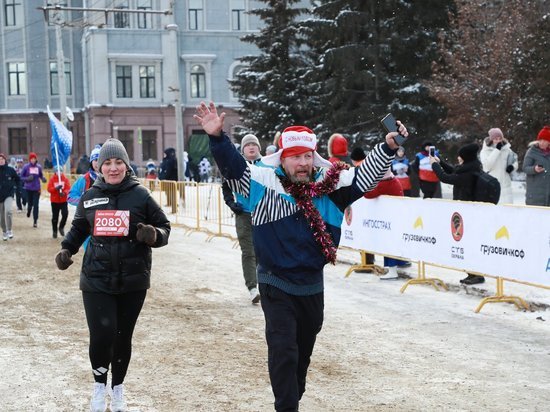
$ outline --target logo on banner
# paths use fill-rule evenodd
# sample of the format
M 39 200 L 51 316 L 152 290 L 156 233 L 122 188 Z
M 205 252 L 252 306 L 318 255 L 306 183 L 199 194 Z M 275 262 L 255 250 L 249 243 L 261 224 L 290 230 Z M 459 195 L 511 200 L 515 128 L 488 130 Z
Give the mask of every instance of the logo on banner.
M 420 235 L 413 233 L 403 233 L 402 237 L 405 242 L 414 242 L 432 244 L 434 245 L 438 242 L 435 236 L 424 235 Z M 421 216 L 416 218 L 416 219 L 413 225 L 413 229 L 423 229 L 423 221 Z
M 350 226 L 352 222 L 352 208 L 350 204 L 344 211 L 344 217 L 347 225 Z
M 485 255 L 499 255 L 508 257 L 524 259 L 525 257 L 525 251 L 522 249 L 518 249 L 511 247 L 505 247 L 497 245 L 492 245 L 480 244 L 480 251 Z M 503 226 L 495 232 L 495 240 L 499 241 L 510 240 L 510 234 L 506 226 Z
M 495 234 L 495 239 L 498 240 L 502 238 L 510 239 L 509 233 L 506 227 L 507 226 L 502 226 Z
M 464 224 L 462 216 L 457 212 L 454 212 L 451 218 L 451 231 L 453 239 L 458 242 L 462 239 L 464 232 Z
M 96 210 L 94 220 L 94 227 L 93 236 L 127 236 L 129 232 L 129 222 L 130 214 L 129 210 Z

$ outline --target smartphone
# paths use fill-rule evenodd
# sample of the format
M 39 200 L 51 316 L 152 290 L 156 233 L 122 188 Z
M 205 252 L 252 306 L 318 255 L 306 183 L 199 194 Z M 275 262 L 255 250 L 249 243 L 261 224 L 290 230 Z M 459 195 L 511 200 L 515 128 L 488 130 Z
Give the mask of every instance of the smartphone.
M 398 131 L 398 127 L 397 122 L 393 115 L 392 114 L 388 114 L 380 121 L 387 132 L 396 132 Z M 406 137 L 400 134 L 399 134 L 393 138 L 398 145 L 403 145 L 406 141 Z
M 431 157 L 435 157 L 435 146 L 429 146 L 429 154 Z

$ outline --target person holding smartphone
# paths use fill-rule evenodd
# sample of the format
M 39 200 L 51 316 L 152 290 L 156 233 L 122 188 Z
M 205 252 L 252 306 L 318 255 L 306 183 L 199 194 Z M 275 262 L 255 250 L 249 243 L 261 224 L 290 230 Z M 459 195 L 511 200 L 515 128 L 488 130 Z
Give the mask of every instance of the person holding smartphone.
M 431 142 L 427 141 L 422 144 L 422 150 L 416 154 L 414 161 L 411 165 L 418 175 L 420 189 L 423 194 L 423 198 L 428 198 L 441 197 L 441 195 L 437 196 L 437 193 L 441 193 L 439 179 L 433 170 L 430 161 L 430 147 L 431 149 L 432 157 L 439 157 L 439 152 Z
M 523 163 L 523 170 L 526 174 L 526 204 L 538 206 L 550 206 L 550 176 L 548 172 L 550 168 L 550 126 L 544 126 L 538 134 L 536 141 L 529 143 L 529 148 L 525 155 Z

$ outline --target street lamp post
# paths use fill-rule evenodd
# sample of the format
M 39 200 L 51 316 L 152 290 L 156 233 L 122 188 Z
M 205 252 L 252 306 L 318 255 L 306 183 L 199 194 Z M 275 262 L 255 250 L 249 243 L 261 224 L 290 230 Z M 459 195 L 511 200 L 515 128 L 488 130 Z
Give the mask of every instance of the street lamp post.
M 182 121 L 182 113 L 181 96 L 179 76 L 179 58 L 177 36 L 178 25 L 174 24 L 167 24 L 166 29 L 170 32 L 171 50 L 176 50 L 173 54 L 174 57 L 173 62 L 174 78 L 175 86 L 170 86 L 168 90 L 175 93 L 174 105 L 176 128 L 176 151 L 178 159 L 177 163 L 178 169 L 178 181 L 185 181 L 184 170 L 184 161 L 183 157 L 184 149 L 184 133 Z

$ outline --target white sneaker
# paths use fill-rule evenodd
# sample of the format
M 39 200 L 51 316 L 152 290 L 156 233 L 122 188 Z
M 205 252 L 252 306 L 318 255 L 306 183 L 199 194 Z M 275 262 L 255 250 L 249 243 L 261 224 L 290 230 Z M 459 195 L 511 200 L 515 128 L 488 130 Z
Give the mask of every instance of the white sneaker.
M 3 232 L 3 237 L 2 237 L 4 241 L 7 241 L 8 240 L 8 236 L 7 232 Z
M 111 397 L 110 408 L 111 412 L 125 412 L 127 409 L 127 405 L 124 399 L 124 387 L 122 383 L 113 387 L 111 391 Z
M 107 406 L 105 396 L 106 398 L 106 385 L 102 383 L 98 383 L 94 383 L 94 384 L 91 402 L 90 405 L 90 412 L 105 412 Z
M 10 229 L 7 233 L 9 239 L 12 239 L 14 237 L 12 229 L 11 231 Z
M 255 287 L 249 290 L 252 303 L 255 304 L 259 303 L 260 299 L 260 295 L 258 289 Z
M 387 269 L 387 273 L 384 275 L 380 276 L 380 280 L 394 280 L 398 279 L 399 275 L 398 277 L 397 268 L 395 267 L 386 267 L 383 269 Z

